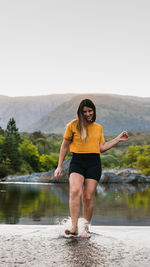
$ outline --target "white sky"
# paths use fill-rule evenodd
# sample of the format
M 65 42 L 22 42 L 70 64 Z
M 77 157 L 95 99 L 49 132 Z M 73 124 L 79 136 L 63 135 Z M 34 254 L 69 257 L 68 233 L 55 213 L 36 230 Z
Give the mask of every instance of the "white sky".
M 84 93 L 88 92 L 95 93 L 111 93 L 144 96 L 150 96 L 150 0 L 12 0 L 0 0 L 0 95 L 18 96 L 47 94 L 58 93 Z

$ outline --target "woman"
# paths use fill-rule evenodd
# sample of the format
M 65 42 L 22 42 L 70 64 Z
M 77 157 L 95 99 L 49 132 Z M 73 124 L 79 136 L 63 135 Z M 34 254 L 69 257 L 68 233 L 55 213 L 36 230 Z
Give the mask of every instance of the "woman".
M 100 124 L 95 123 L 96 117 L 96 109 L 94 103 L 89 99 L 83 99 L 79 105 L 77 112 L 77 119 L 72 121 L 68 124 L 65 132 L 63 141 L 61 146 L 58 166 L 55 172 L 55 177 L 58 179 L 61 173 L 63 161 L 68 151 L 70 145 L 70 150 L 73 154 L 69 169 L 70 201 L 69 199 L 70 213 L 72 224 L 71 230 L 66 229 L 65 232 L 68 235 L 78 235 L 78 219 L 80 211 L 80 200 L 82 196 L 83 217 L 86 221 L 85 229 L 83 237 L 89 237 L 88 229 L 88 225 L 91 221 L 93 210 L 93 206 L 95 191 L 101 176 L 101 168 L 100 153 L 110 149 L 119 142 L 128 140 L 128 133 L 124 131 L 114 139 L 108 142 L 105 142 L 103 134 L 103 130 Z

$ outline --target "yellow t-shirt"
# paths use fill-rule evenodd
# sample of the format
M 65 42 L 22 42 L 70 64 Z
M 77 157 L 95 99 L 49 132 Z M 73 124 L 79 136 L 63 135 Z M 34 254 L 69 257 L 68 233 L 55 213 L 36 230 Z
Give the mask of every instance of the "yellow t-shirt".
M 101 125 L 94 122 L 90 124 L 88 124 L 88 139 L 85 141 L 82 140 L 78 131 L 76 127 L 77 127 L 77 120 L 73 120 L 67 125 L 66 130 L 64 136 L 65 139 L 71 140 L 70 147 L 70 152 L 79 153 L 100 153 L 100 143 L 101 143 L 105 142 L 103 133 L 103 129 Z

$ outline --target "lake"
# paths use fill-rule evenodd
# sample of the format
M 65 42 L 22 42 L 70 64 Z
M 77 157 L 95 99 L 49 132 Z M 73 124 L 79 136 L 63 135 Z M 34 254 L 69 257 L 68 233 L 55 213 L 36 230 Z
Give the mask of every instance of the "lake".
M 68 184 L 10 184 L 0 183 L 0 224 L 31 224 L 52 225 L 61 224 L 69 215 L 69 191 Z M 95 198 L 95 203 L 92 221 L 92 225 L 115 225 L 150 226 L 150 185 L 142 184 L 135 185 L 125 184 L 104 184 L 98 186 Z

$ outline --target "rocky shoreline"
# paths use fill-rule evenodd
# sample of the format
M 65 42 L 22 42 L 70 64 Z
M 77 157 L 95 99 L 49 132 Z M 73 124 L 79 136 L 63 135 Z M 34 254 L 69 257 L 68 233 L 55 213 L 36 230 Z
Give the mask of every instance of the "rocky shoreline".
M 58 181 L 54 176 L 54 170 L 51 170 L 48 172 L 35 173 L 27 175 L 19 176 L 14 176 L 10 175 L 1 179 L 0 182 L 6 182 L 10 183 L 19 182 L 42 183 L 68 183 L 68 169 L 70 161 L 70 157 L 68 160 L 64 161 L 61 176 Z M 125 184 L 127 183 L 131 184 L 144 183 L 150 183 L 150 176 L 147 176 L 143 174 L 139 174 L 136 169 L 130 168 L 126 169 L 124 169 L 116 170 L 117 169 L 111 170 L 104 170 L 102 173 L 101 179 L 100 180 L 100 184 L 109 183 L 117 183 L 117 184 L 121 183 Z

